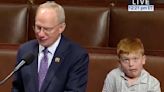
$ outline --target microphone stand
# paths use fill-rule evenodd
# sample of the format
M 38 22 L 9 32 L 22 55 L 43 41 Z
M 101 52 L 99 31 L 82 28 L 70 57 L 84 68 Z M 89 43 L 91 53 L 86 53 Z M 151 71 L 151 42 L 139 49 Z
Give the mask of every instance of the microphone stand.
M 33 61 L 34 57 L 34 54 L 27 54 L 27 55 L 23 57 L 25 58 L 21 60 L 21 61 L 14 69 L 9 75 L 2 80 L 0 81 L 0 85 L 4 84 L 18 69 L 19 71 L 19 67 L 20 69 L 23 65 L 28 64 L 29 64 Z M 27 61 L 29 62 L 26 62 Z
M 4 84 L 16 71 L 26 63 L 23 59 L 14 69 L 6 78 L 5 76 L 5 80 L 4 78 L 1 82 L 0 80 L 0 85 Z
M 4 84 L 14 73 L 16 71 L 12 71 L 6 78 L 5 76 L 5 80 L 4 78 L 1 82 L 0 80 L 0 85 Z

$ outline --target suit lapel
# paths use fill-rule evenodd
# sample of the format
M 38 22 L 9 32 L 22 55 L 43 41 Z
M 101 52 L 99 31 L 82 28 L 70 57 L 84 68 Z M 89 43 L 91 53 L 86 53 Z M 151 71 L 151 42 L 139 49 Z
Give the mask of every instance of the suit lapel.
M 35 90 L 35 92 L 38 92 L 38 70 L 37 72 L 38 68 L 37 64 L 38 65 L 37 59 L 38 61 L 37 57 L 36 57 L 33 62 L 34 62 L 31 66 L 31 75 L 32 73 L 31 77 L 33 81 L 33 83 L 31 83 L 31 87 L 33 90 Z M 32 88 L 37 88 L 35 89 Z
M 35 47 L 31 50 L 35 56 L 34 60 L 33 61 L 30 65 L 26 66 L 27 68 L 28 69 L 23 69 L 30 74 L 32 76 L 27 76 L 32 79 L 29 81 L 30 83 L 29 82 L 28 87 L 30 91 L 31 92 L 38 92 L 38 71 L 37 73 L 38 67 L 37 68 L 38 63 L 37 62 L 38 58 L 37 60 L 38 52 L 38 46 Z
M 51 65 L 50 65 L 45 79 L 41 89 L 41 92 L 45 92 L 43 91 L 47 92 L 48 90 L 47 91 L 48 86 L 53 78 L 54 78 L 56 72 L 60 66 L 64 61 L 65 52 L 64 54 L 65 51 L 68 47 L 68 42 L 64 40 L 66 39 L 62 37 L 61 41 L 60 42 L 58 47 L 57 48 L 51 63 Z

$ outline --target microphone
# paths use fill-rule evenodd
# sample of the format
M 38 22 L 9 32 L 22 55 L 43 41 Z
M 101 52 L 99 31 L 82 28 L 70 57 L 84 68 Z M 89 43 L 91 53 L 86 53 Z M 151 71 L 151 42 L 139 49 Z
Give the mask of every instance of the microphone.
M 5 80 L 4 78 L 1 82 L 0 80 L 0 85 L 1 85 L 7 81 L 10 77 L 24 65 L 28 65 L 28 64 L 32 63 L 32 62 L 35 57 L 36 56 L 32 53 L 27 53 L 29 54 L 25 54 L 21 60 L 21 61 L 14 69 L 6 78 L 5 76 Z
M 33 55 L 35 54 L 29 53 L 25 55 L 24 54 L 23 58 L 19 64 L 15 67 L 13 71 L 15 72 L 24 65 L 28 65 L 28 64 L 32 63 L 33 60 L 35 56 Z

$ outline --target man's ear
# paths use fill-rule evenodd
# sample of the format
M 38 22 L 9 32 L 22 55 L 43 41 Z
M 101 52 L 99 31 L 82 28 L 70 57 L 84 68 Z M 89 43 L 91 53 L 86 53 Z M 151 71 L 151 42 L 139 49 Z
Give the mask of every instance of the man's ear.
M 65 23 L 61 23 L 59 29 L 59 33 L 61 33 L 65 30 L 66 24 Z

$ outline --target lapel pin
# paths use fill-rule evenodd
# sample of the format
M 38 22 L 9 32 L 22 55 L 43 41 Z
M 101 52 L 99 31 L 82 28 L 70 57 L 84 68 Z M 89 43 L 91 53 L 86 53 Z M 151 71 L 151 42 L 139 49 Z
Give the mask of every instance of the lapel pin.
M 59 63 L 60 62 L 60 58 L 59 57 L 55 57 L 55 62 Z

